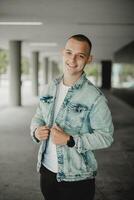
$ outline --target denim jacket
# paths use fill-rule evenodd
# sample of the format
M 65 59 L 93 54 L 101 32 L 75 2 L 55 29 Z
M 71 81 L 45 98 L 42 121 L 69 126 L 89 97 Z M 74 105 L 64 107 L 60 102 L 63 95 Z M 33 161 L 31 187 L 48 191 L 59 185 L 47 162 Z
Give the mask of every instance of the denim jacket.
M 83 73 L 80 79 L 69 89 L 67 94 L 60 109 L 54 122 L 53 123 L 54 109 L 57 87 L 63 77 L 54 80 L 50 85 L 48 89 L 43 96 L 41 96 L 39 104 L 36 112 L 32 119 L 31 126 L 31 136 L 36 143 L 34 136 L 34 132 L 36 128 L 43 125 L 47 125 L 50 127 L 55 123 L 62 128 L 65 132 L 74 137 L 75 142 L 75 146 L 71 148 L 66 145 L 56 145 L 58 164 L 57 181 L 76 181 L 80 180 L 89 179 L 95 177 L 97 172 L 97 162 L 94 155 L 93 150 L 105 148 L 110 146 L 113 141 L 113 129 L 114 131 L 112 120 L 111 113 L 107 105 L 107 101 L 102 92 L 91 83 L 86 77 L 85 73 Z M 43 157 L 47 141 L 42 141 L 39 149 L 37 167 L 37 171 L 39 171 Z

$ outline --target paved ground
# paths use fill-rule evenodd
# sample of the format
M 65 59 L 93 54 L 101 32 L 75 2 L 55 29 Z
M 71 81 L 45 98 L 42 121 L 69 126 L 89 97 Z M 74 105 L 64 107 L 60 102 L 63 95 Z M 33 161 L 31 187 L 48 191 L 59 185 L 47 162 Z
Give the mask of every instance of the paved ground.
M 113 95 L 118 97 L 119 98 L 123 100 L 134 108 L 134 87 L 132 88 L 123 88 L 119 89 L 118 87 L 118 89 L 116 88 L 112 89 L 112 93 Z
M 96 200 L 134 200 L 134 144 L 134 109 L 133 109 L 123 102 L 112 96 L 108 95 L 108 97 L 113 117 L 114 124 L 115 128 L 115 132 L 114 135 L 115 141 L 111 148 L 104 150 L 99 151 L 97 152 L 96 150 L 96 154 L 99 164 L 99 169 L 97 179 L 98 196 L 96 196 Z
M 36 107 L 37 99 L 30 98 L 27 103 L 25 103 L 23 107 L 19 108 L 4 107 L 0 109 L 0 200 L 42 200 L 39 187 L 39 174 L 36 173 L 36 162 L 38 146 L 34 144 L 31 140 L 29 133 L 29 126 L 31 119 Z M 115 141 L 113 145 L 108 149 L 103 150 L 95 152 L 99 165 L 98 175 L 96 181 L 97 190 L 96 191 L 96 196 L 95 200 L 134 200 L 134 140 L 134 110 L 123 102 L 112 96 L 108 93 L 105 93 L 109 100 L 109 104 L 111 108 L 115 127 L 115 134 L 114 132 Z

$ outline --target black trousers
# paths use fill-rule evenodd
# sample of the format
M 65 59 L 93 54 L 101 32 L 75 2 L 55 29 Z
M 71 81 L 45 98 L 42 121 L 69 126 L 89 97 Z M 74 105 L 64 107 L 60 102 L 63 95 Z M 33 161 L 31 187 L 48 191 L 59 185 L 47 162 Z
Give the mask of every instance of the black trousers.
M 92 200 L 94 199 L 95 191 L 95 179 L 86 180 L 70 182 L 62 181 L 63 182 L 58 182 L 56 179 L 56 173 L 54 173 L 50 171 L 43 166 L 41 166 L 40 173 L 40 183 L 41 191 L 43 195 L 45 200 L 56 200 L 54 199 L 63 200 Z

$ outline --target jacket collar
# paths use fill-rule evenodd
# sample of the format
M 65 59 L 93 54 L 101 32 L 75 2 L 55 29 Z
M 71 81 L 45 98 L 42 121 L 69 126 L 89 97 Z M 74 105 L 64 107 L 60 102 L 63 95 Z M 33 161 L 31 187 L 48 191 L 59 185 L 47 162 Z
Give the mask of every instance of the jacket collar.
M 72 85 L 71 89 L 80 89 L 85 81 L 86 80 L 86 76 L 85 72 L 83 72 L 80 78 L 79 77 L 79 81 L 78 79 L 73 86 Z M 54 80 L 55 85 L 58 85 L 61 81 L 63 79 L 64 75 L 63 75 L 58 78 Z

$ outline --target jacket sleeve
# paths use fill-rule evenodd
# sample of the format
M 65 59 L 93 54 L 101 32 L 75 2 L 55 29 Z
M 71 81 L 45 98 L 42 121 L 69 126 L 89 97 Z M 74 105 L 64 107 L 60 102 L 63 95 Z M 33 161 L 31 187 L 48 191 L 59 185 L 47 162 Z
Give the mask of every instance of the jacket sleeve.
M 46 124 L 43 118 L 42 112 L 41 109 L 41 103 L 40 103 L 37 108 L 36 112 L 31 121 L 30 129 L 31 131 L 31 136 L 34 142 L 38 143 L 39 142 L 35 137 L 35 131 L 37 128 Z
M 89 115 L 90 122 L 92 127 L 93 131 L 92 133 L 86 133 L 82 135 L 78 136 L 78 135 L 74 137 L 75 143 L 75 147 L 79 153 L 83 153 L 89 150 L 95 150 L 109 147 L 112 144 L 113 140 L 113 135 L 114 129 L 112 121 L 111 113 L 109 109 L 106 101 L 107 101 L 103 95 L 102 95 L 98 97 L 93 106 Z

